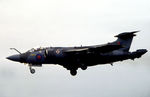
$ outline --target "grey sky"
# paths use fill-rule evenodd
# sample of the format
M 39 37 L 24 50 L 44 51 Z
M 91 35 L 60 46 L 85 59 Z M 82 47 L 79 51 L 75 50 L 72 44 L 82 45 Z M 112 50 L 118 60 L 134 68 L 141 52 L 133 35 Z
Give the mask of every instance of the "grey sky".
M 129 60 L 127 61 L 115 63 L 114 67 L 107 65 L 92 67 L 88 68 L 86 71 L 78 70 L 78 75 L 74 77 L 71 76 L 67 70 L 59 66 L 50 65 L 48 66 L 44 66 L 41 68 L 36 68 L 36 74 L 32 76 L 29 72 L 28 67 L 22 64 L 9 61 L 4 58 L 8 56 L 17 53 L 14 51 L 10 51 L 9 48 L 14 47 L 18 48 L 22 53 L 33 47 L 48 46 L 73 46 L 103 44 L 115 40 L 113 36 L 119 33 L 126 31 L 141 30 L 136 37 L 133 42 L 131 49 L 133 51 L 139 48 L 143 48 L 150 49 L 150 36 L 149 32 L 150 18 L 150 0 L 42 0 L 0 0 L 0 43 L 1 47 L 0 62 L 0 97 L 42 97 L 40 96 L 48 97 L 115 97 L 150 97 L 150 62 L 149 60 L 150 56 L 149 52 L 140 59 L 133 62 Z

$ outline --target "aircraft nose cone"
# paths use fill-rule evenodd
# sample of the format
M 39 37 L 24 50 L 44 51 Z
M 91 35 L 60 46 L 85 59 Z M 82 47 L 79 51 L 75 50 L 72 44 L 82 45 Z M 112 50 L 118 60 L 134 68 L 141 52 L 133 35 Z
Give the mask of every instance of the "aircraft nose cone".
M 18 54 L 17 55 L 13 55 L 6 58 L 13 61 L 20 61 L 20 55 Z

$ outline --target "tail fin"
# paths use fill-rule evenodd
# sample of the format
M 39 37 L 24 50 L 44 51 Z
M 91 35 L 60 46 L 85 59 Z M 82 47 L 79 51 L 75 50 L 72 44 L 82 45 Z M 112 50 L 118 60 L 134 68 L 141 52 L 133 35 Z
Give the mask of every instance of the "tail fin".
M 140 31 L 135 31 L 131 32 L 125 32 L 115 36 L 115 37 L 119 38 L 113 43 L 121 45 L 124 47 L 119 50 L 121 50 L 127 52 L 129 51 L 132 41 L 134 36 L 136 36 L 135 32 L 136 33 Z

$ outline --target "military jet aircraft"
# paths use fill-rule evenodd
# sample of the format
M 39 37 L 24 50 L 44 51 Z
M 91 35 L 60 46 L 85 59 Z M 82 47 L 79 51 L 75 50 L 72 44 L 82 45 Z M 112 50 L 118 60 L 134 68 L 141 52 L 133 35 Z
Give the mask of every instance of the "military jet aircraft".
M 19 52 L 17 49 L 13 48 L 10 48 L 15 50 L 20 54 L 13 55 L 6 58 L 13 61 L 24 63 L 27 63 L 29 66 L 30 71 L 33 75 L 35 73 L 35 69 L 34 69 L 31 67 L 38 66 L 42 67 L 42 64 L 58 64 L 62 66 L 68 70 L 70 70 L 71 75 L 75 76 L 77 73 L 77 69 L 80 68 L 83 70 L 85 70 L 90 66 L 94 66 L 100 64 L 109 64 L 113 65 L 114 62 L 121 61 L 125 60 L 130 59 L 134 60 L 135 58 L 139 58 L 148 51 L 145 49 L 139 49 L 133 52 L 129 52 L 130 47 L 132 42 L 133 37 L 137 35 L 135 34 L 139 31 L 135 31 L 131 32 L 125 32 L 115 36 L 117 39 L 116 41 L 112 42 L 102 45 L 87 46 L 73 47 L 52 47 L 42 48 L 32 49 L 24 53 Z

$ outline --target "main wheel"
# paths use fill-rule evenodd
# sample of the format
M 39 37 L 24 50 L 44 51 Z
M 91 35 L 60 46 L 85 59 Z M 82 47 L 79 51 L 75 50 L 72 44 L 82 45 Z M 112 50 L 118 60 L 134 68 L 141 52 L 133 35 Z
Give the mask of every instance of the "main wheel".
M 87 66 L 83 64 L 81 64 L 81 68 L 82 70 L 86 70 L 87 68 Z
M 77 71 L 75 70 L 70 70 L 70 74 L 73 76 L 75 76 L 77 73 Z
M 35 69 L 30 69 L 30 71 L 33 75 L 35 73 Z

